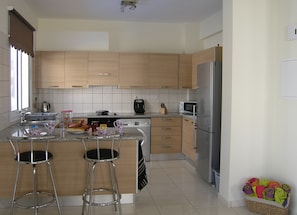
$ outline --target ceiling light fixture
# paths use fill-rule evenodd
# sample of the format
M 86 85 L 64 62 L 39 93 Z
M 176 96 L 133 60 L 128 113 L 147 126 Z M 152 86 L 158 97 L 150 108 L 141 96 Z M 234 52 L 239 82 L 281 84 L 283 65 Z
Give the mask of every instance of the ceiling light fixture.
M 125 12 L 124 11 L 126 7 L 131 10 L 135 10 L 136 8 L 136 6 L 137 0 L 122 0 L 121 3 L 121 12 Z

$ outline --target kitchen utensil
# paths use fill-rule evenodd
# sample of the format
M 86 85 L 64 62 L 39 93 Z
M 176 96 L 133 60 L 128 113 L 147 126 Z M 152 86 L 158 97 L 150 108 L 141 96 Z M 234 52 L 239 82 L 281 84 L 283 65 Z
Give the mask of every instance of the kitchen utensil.
M 50 112 L 50 108 L 51 106 L 49 105 L 51 104 L 45 101 L 42 103 L 42 107 L 41 112 Z
M 143 114 L 145 111 L 145 104 L 143 99 L 135 99 L 134 102 L 134 110 L 136 114 Z

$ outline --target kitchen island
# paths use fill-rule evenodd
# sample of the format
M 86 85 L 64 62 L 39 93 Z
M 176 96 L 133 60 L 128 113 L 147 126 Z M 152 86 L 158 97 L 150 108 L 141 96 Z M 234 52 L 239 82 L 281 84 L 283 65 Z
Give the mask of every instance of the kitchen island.
M 53 153 L 54 157 L 52 161 L 54 174 L 58 195 L 61 197 L 66 197 L 61 201 L 65 204 L 81 204 L 81 195 L 84 190 L 85 177 L 87 164 L 83 157 L 84 151 L 82 143 L 80 139 L 81 135 L 66 133 L 62 136 L 57 128 L 54 134 L 56 138 L 52 139 L 49 146 L 49 151 Z M 133 196 L 138 190 L 138 155 L 139 141 L 143 136 L 135 129 L 131 129 L 122 135 L 121 150 L 120 159 L 115 162 L 118 179 L 119 187 L 122 194 L 122 203 L 128 202 L 127 203 L 133 202 Z M 1 185 L 0 190 L 0 199 L 9 199 L 12 194 L 13 187 L 16 170 L 16 163 L 14 160 L 13 150 L 9 143 L 8 138 L 16 132 L 19 132 L 18 127 L 11 127 L 0 132 L 0 169 L 2 173 L 0 176 Z M 20 186 L 19 193 L 27 192 L 32 186 L 31 169 L 30 165 L 25 165 L 20 177 L 22 178 Z M 41 166 L 38 172 L 40 178 L 38 181 L 39 188 L 44 189 L 51 188 L 47 172 L 45 166 Z M 109 183 L 109 175 L 107 169 L 98 169 L 96 176 L 101 178 L 105 184 Z M 67 201 L 67 196 L 71 198 L 71 201 Z M 75 202 L 73 197 L 79 197 Z

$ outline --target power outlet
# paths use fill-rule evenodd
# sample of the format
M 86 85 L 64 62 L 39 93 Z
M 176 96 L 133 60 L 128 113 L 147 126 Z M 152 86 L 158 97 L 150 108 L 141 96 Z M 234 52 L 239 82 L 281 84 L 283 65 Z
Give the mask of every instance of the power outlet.
M 287 29 L 287 40 L 296 40 L 297 38 L 297 24 L 291 24 L 293 25 L 289 25 Z

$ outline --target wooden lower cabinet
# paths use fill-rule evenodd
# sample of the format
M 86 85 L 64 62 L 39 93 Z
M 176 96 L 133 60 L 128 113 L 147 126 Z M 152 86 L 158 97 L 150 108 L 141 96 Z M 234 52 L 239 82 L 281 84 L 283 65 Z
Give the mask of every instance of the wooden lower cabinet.
M 151 120 L 151 153 L 154 154 L 181 153 L 181 117 L 153 117 Z
M 49 151 L 53 153 L 52 167 L 58 194 L 60 196 L 75 196 L 83 194 L 86 175 L 87 163 L 83 157 L 84 152 L 82 143 L 79 141 L 68 142 L 60 141 L 51 142 Z M 138 164 L 137 160 L 138 142 L 135 140 L 122 140 L 121 147 L 121 157 L 115 162 L 120 192 L 123 194 L 128 193 L 137 193 L 137 172 Z M 14 182 L 16 171 L 16 163 L 13 158 L 13 153 L 9 143 L 0 143 L 0 171 L 6 174 L 0 174 L 1 187 L 0 192 L 0 198 L 3 197 L 10 198 L 12 195 Z M 22 170 L 20 175 L 21 181 L 19 185 L 18 194 L 30 191 L 32 188 L 32 170 L 31 165 L 22 165 Z M 48 173 L 46 169 L 46 165 L 43 164 L 38 166 L 38 173 L 40 177 L 38 180 L 38 188 L 51 190 L 51 182 Z M 100 166 L 100 163 L 96 169 L 95 178 L 103 181 L 103 185 L 109 183 L 109 174 L 107 170 L 107 166 Z
M 182 150 L 183 154 L 189 158 L 194 161 L 197 159 L 196 144 L 196 134 L 195 125 L 195 121 L 185 118 L 183 120 L 182 139 Z

